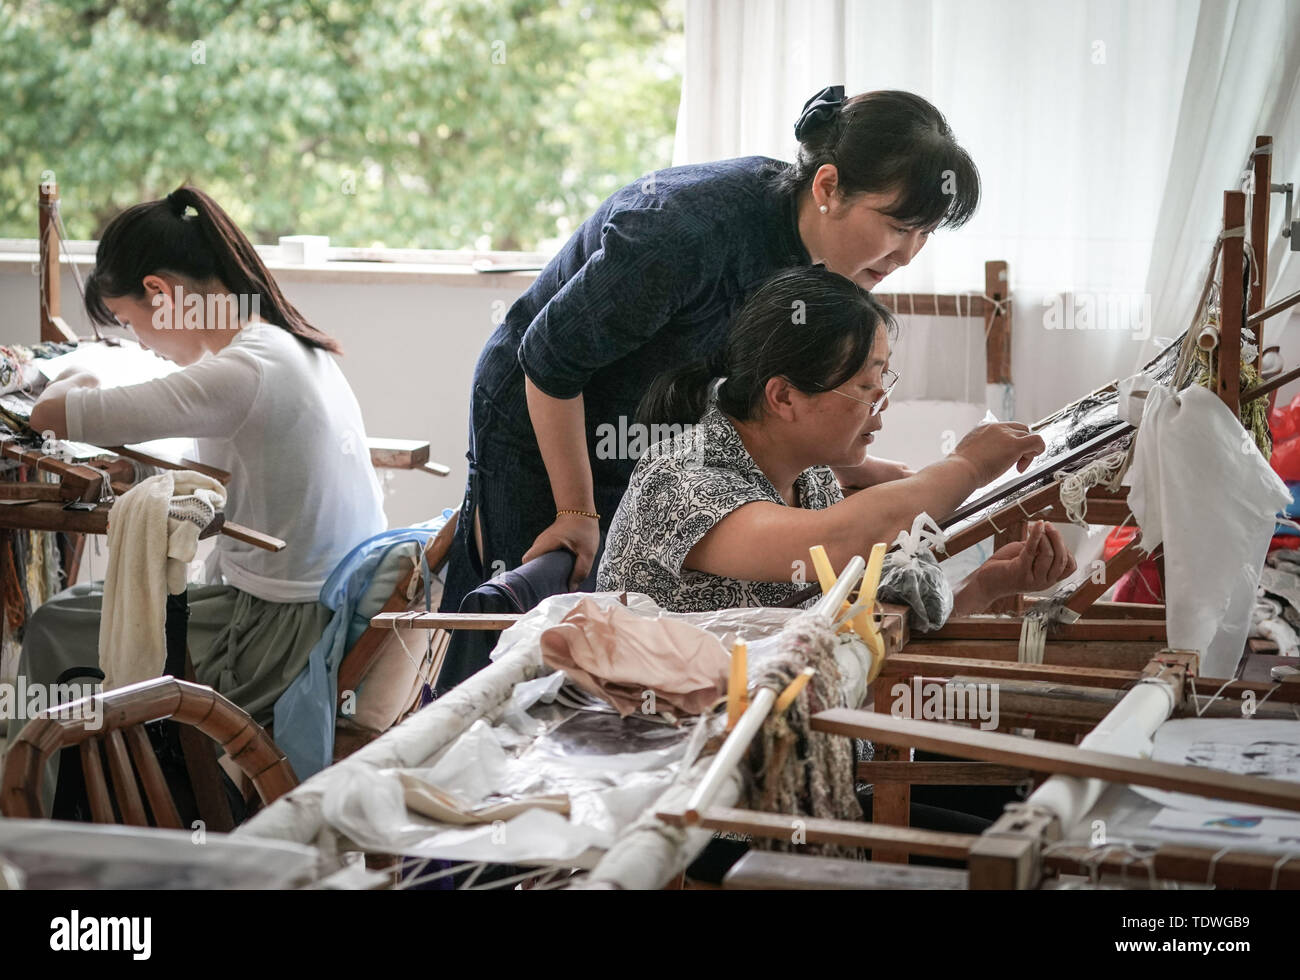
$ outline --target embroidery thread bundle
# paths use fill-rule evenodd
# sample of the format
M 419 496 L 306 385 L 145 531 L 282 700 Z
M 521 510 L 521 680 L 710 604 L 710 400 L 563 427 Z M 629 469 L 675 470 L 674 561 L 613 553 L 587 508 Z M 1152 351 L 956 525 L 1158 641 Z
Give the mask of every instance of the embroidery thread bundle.
M 855 855 L 858 850 L 834 845 L 808 845 L 799 835 L 798 817 L 860 820 L 864 817 L 854 791 L 854 756 L 851 739 L 811 730 L 811 717 L 820 711 L 845 706 L 841 676 L 834 652 L 839 641 L 834 629 L 811 612 L 791 619 L 778 636 L 779 653 L 761 662 L 753 685 L 782 691 L 809 666 L 816 671 L 811 681 L 783 714 L 771 713 L 750 751 L 747 787 L 751 807 L 765 812 L 787 814 L 793 817 L 791 840 L 754 841 L 756 846 L 774 850 L 835 855 Z

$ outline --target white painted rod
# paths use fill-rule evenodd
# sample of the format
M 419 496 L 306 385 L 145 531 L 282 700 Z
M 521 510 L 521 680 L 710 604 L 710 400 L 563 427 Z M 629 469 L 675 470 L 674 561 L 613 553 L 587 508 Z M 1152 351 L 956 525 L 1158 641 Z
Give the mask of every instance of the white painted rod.
M 1175 694 L 1167 681 L 1138 683 L 1080 743 L 1079 747 L 1138 758 L 1162 723 L 1171 716 L 1175 703 Z M 1026 804 L 1046 807 L 1059 817 L 1063 833 L 1067 833 L 1094 805 L 1109 783 L 1101 779 L 1056 775 L 1044 782 L 1027 800 Z
M 738 764 L 775 703 L 777 693 L 770 688 L 764 687 L 759 689 L 750 705 L 742 715 L 731 732 L 688 801 L 684 817 L 687 825 L 697 825 L 729 774 Z
M 867 564 L 862 556 L 854 556 L 839 575 L 834 586 L 814 606 L 813 611 L 833 624 L 853 588 L 861 581 Z

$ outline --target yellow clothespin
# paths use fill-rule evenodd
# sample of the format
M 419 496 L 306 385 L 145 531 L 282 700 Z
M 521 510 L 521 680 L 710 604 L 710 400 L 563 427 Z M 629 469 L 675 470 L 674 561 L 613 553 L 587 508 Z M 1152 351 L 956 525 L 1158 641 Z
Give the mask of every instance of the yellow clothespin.
M 810 548 L 810 554 L 823 594 L 829 593 L 831 589 L 836 583 L 838 576 L 834 571 L 824 547 L 819 544 Z M 844 623 L 839 628 L 840 632 L 850 628 L 850 624 Z M 846 601 L 841 607 L 840 614 L 849 607 Z
M 866 606 L 850 620 L 841 625 L 840 630 L 852 628 L 866 644 L 872 653 L 872 662 L 868 683 L 876 678 L 883 666 L 885 651 L 883 638 L 877 629 L 873 615 L 876 595 L 883 569 L 883 562 L 888 547 L 883 543 L 877 543 L 872 549 L 860 588 L 857 604 Z M 810 554 L 824 594 L 828 592 L 837 579 L 823 545 L 810 548 Z M 840 614 L 851 607 L 846 601 L 841 607 Z
M 873 547 L 860 588 L 858 604 L 866 604 L 864 609 L 856 615 L 852 622 L 854 629 L 872 651 L 872 666 L 868 679 L 868 683 L 874 680 L 882 668 L 885 657 L 884 641 L 877 628 L 874 617 L 874 609 L 876 602 L 876 595 L 883 569 L 883 563 L 887 549 L 885 543 L 877 543 Z
M 796 676 L 776 700 L 773 710 L 775 716 L 781 716 L 791 705 L 816 672 L 814 668 L 808 667 Z
M 727 731 L 731 730 L 748 707 L 747 688 L 748 684 L 747 663 L 747 645 L 743 642 L 738 642 L 733 645 L 731 653 L 730 673 L 727 694 L 727 710 L 728 714 Z

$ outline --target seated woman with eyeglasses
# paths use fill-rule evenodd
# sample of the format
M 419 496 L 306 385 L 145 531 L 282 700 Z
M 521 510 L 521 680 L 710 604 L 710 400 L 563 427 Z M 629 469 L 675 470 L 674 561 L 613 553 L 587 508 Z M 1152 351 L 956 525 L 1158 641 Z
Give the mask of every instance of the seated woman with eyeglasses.
M 897 376 L 889 368 L 889 334 L 897 329 L 890 314 L 856 283 L 818 266 L 783 270 L 767 280 L 744 302 L 730 325 L 726 346 L 714 359 L 658 378 L 641 403 L 640 422 L 647 426 L 684 425 L 673 438 L 658 442 L 639 460 L 612 523 L 596 583 L 599 591 L 641 591 L 672 612 L 777 605 L 801 589 L 811 545 L 823 544 L 836 570 L 880 541 L 890 543 L 923 511 L 939 522 L 977 490 L 1016 464 L 1022 472 L 1045 447 L 1042 439 L 1017 422 L 977 426 L 945 458 L 909 476 L 844 495 L 831 467 L 851 469 L 864 461 Z M 967 579 L 953 602 L 956 616 L 980 611 L 1001 596 L 1043 590 L 1071 574 L 1076 564 L 1053 526 L 1035 522 L 1025 541 L 1003 546 Z

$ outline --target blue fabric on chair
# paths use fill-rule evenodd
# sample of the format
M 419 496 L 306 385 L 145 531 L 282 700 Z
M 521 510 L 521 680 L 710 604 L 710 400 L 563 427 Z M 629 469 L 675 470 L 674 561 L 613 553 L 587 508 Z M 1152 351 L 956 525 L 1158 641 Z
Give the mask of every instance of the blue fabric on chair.
M 462 613 L 523 613 L 532 609 L 547 597 L 568 592 L 568 580 L 573 571 L 574 555 L 567 550 L 557 550 L 540 556 L 516 569 L 505 572 L 483 584 L 465 596 L 458 611 Z M 491 653 L 500 635 L 499 631 L 481 630 L 453 630 L 437 685 L 437 692 L 439 696 L 489 664 Z M 596 562 L 593 570 L 577 591 L 594 591 Z
M 283 751 L 301 782 L 332 763 L 336 717 L 338 670 L 344 656 L 368 626 L 368 616 L 357 611 L 357 604 L 366 593 L 384 558 L 395 548 L 413 541 L 422 551 L 455 512 L 449 508 L 434 519 L 414 527 L 389 530 L 360 543 L 338 565 L 322 587 L 319 601 L 335 612 L 321 638 L 309 655 L 308 664 L 274 704 L 273 738 Z

